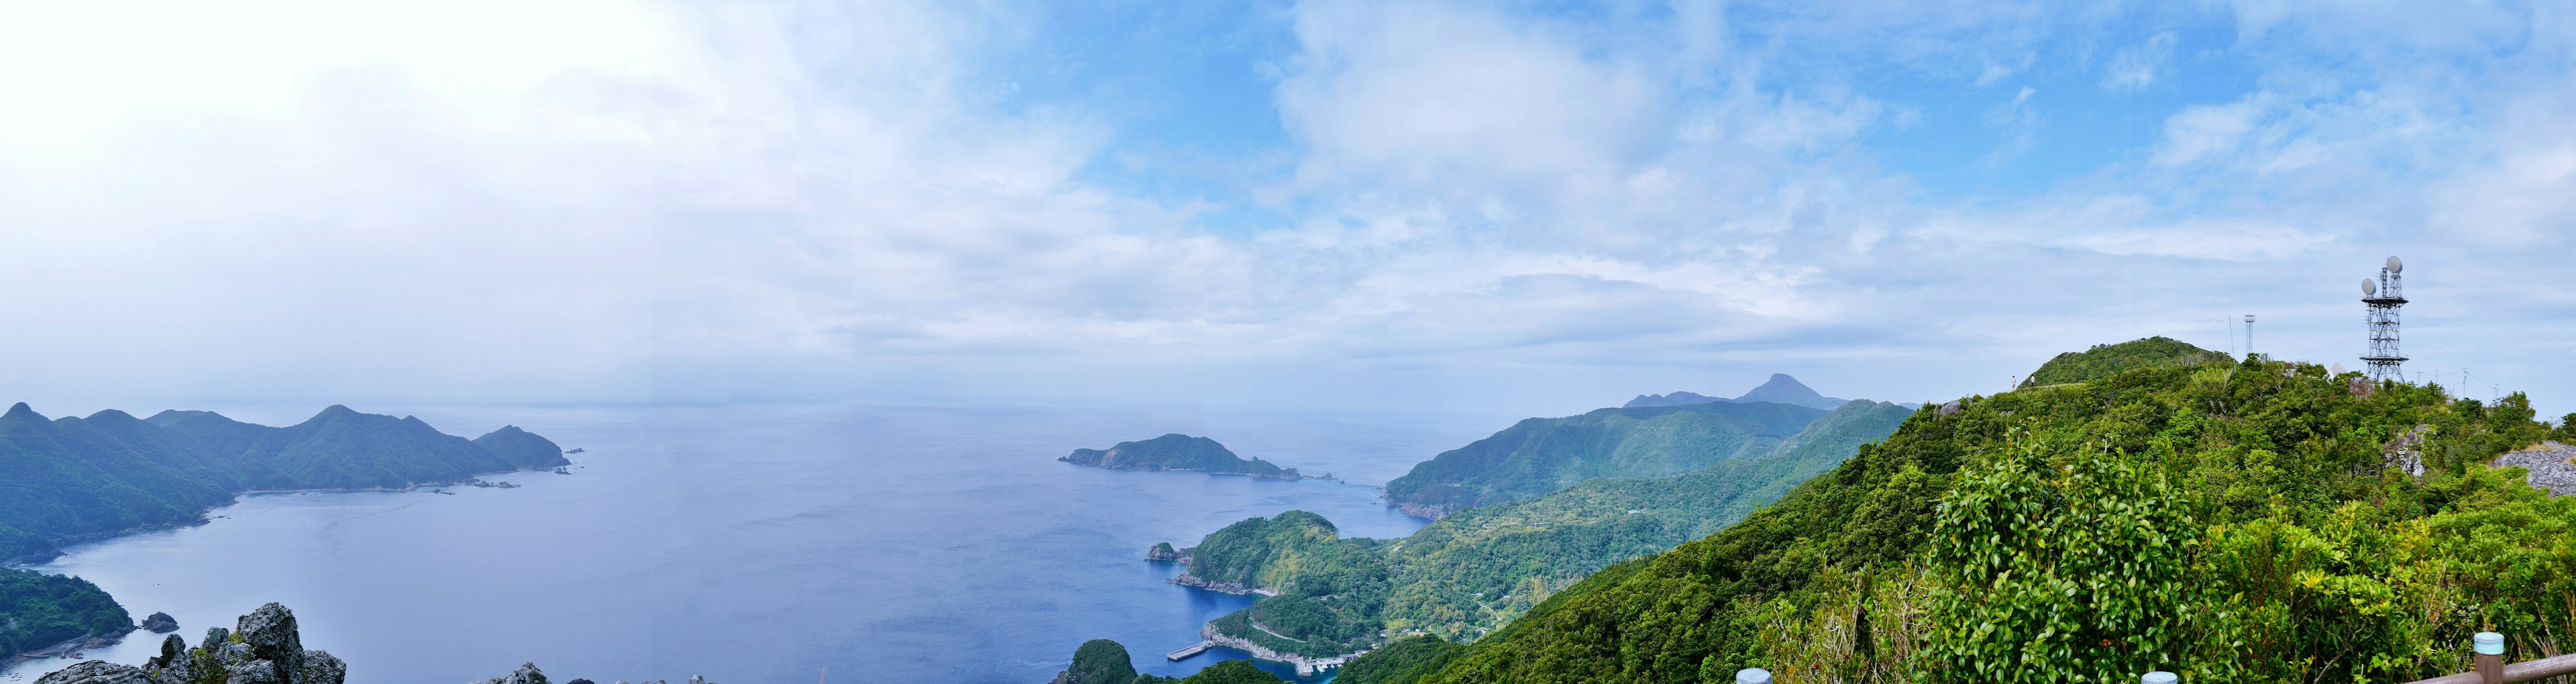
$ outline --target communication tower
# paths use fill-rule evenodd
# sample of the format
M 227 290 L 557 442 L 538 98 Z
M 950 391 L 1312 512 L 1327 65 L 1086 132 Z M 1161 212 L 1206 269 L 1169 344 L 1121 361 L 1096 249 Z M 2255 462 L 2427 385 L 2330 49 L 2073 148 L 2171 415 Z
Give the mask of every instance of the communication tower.
M 2368 308 L 2369 351 L 2362 359 L 2369 365 L 2369 377 L 2374 381 L 2387 380 L 2404 381 L 2400 366 L 2407 359 L 2399 351 L 2399 308 L 2408 302 L 2402 295 L 2401 260 L 2391 255 L 2376 279 L 2365 278 L 2362 284 L 2364 296 L 2362 300 Z
M 2257 317 L 2253 314 L 2246 314 L 2242 317 L 2245 324 L 2245 352 L 2249 355 L 2254 354 L 2252 344 L 2254 325 Z

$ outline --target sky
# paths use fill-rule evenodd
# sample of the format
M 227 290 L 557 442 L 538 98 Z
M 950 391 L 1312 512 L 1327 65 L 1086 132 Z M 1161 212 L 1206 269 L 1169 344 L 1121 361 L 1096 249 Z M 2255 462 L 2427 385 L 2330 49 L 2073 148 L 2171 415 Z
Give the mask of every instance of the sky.
M 2257 314 L 2253 351 L 2356 368 L 2365 343 L 2358 283 L 2391 254 L 2406 259 L 2408 367 L 2469 397 L 2524 390 L 2547 416 L 2576 411 L 2576 8 L 2561 2 L 1426 2 L 1420 1 L 671 3 L 623 1 L 0 3 L 0 284 L 11 301 L 0 338 L 0 389 L 49 413 L 225 404 L 615 404 L 762 401 L 1197 403 L 1206 406 L 1563 415 L 1677 389 L 1731 397 L 1782 371 L 1831 396 L 1922 402 L 1996 392 L 2055 353 L 2154 335 L 2244 352 L 2243 314 Z

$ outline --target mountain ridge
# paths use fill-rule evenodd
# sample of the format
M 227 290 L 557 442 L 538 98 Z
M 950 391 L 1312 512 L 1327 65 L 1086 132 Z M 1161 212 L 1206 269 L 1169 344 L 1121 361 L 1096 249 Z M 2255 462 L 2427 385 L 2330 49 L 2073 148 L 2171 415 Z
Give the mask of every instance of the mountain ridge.
M 1774 373 L 1762 384 L 1737 397 L 1730 399 L 1711 397 L 1687 391 L 1679 391 L 1662 395 L 1639 395 L 1622 406 L 1622 408 L 1635 408 L 1729 402 L 1734 403 L 1757 402 L 1772 402 L 1828 410 L 1838 407 L 1849 400 L 1824 396 L 1785 373 Z

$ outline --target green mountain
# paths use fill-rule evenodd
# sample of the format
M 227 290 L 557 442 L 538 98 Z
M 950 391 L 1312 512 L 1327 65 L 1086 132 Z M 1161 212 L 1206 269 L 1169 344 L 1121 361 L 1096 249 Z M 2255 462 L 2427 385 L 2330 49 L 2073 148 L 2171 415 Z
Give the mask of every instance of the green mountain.
M 1192 569 L 1178 582 L 1238 592 L 1266 589 L 1277 593 L 1210 624 L 1217 633 L 1286 654 L 1323 658 L 1369 648 L 1385 633 L 1424 632 L 1449 638 L 1472 638 L 1505 623 L 1556 591 L 1611 563 L 1661 552 L 1729 524 L 1809 477 L 1852 455 L 1865 442 L 1884 437 L 1914 412 L 1892 404 L 1856 400 L 1816 421 L 1766 455 L 1725 461 L 1694 472 L 1663 478 L 1594 480 L 1531 500 L 1472 509 L 1452 514 L 1400 540 L 1343 539 L 1324 518 L 1301 510 L 1241 521 L 1210 535 L 1187 553 Z
M 2068 352 L 2057 355 L 2032 372 L 2019 387 L 2024 389 L 2057 384 L 2084 382 L 2111 376 L 2125 370 L 2145 367 L 2179 365 L 2196 365 L 2207 361 L 2224 359 L 2225 355 L 2165 337 L 2157 336 L 2115 344 L 2096 345 L 2083 352 Z
M 1789 375 L 1775 373 L 1763 384 L 1733 399 L 1716 398 L 1685 391 L 1680 391 L 1665 395 L 1641 395 L 1624 404 L 1623 408 L 1684 405 L 1717 402 L 1767 402 L 1794 405 L 1827 410 L 1838 407 L 1847 400 L 1823 396 Z
M 2210 360 L 2194 365 L 2136 363 L 2092 380 L 1961 400 L 1956 411 L 1919 411 L 1893 434 L 1736 524 L 1658 556 L 1613 565 L 1555 594 L 1419 682 L 1726 682 L 1738 668 L 1759 666 L 1809 682 L 2124 682 L 2151 668 L 2180 672 L 2184 681 L 2403 681 L 2464 670 L 2467 635 L 2492 627 L 2513 639 L 2515 653 L 2557 652 L 2556 635 L 2576 633 L 2575 498 L 2551 498 L 2524 483 L 2521 468 L 2485 468 L 2496 455 L 2538 441 L 2547 430 L 2518 393 L 2491 406 L 2402 383 L 2369 384 L 2304 363 Z M 2420 457 L 2427 473 L 2411 476 L 2394 463 Z
M 48 575 L 22 570 L 0 568 L 0 663 L 8 663 L 14 655 L 85 637 L 123 635 L 134 628 L 130 615 L 106 593 L 91 583 L 76 577 Z
M 1893 404 L 1858 399 L 1813 422 L 1767 455 L 1721 462 L 1700 470 L 1672 477 L 1592 480 L 1536 499 L 1460 511 L 1416 532 L 1390 548 L 1389 559 L 1394 586 L 1383 614 L 1387 626 L 1400 632 L 1421 631 L 1453 639 L 1470 639 L 1510 621 L 1549 595 L 1614 562 L 1660 553 L 1730 525 L 1804 481 L 1856 454 L 1864 443 L 1883 439 L 1916 411 Z
M 1820 409 L 1764 402 L 1744 403 L 1721 402 L 1674 406 L 1601 409 L 1573 417 L 1528 419 L 1486 438 L 1434 457 L 1386 484 L 1387 498 L 1410 514 L 1434 518 L 1463 509 L 1534 498 L 1595 478 L 1661 477 L 1692 471 L 1723 461 L 1766 454 L 1826 411 Z
M 554 443 L 512 426 L 485 436 L 481 443 L 443 434 L 418 419 L 365 414 L 334 405 L 302 423 L 282 428 L 243 423 L 203 411 L 167 411 L 144 420 L 113 409 L 82 418 L 46 419 L 21 402 L 0 416 L 0 471 L 11 475 L 0 479 L 0 559 L 50 556 L 56 544 L 139 529 L 194 524 L 205 510 L 230 502 L 234 494 L 255 490 L 390 488 L 461 481 L 477 474 L 568 464 Z
M 1282 468 L 1258 458 L 1245 460 L 1212 439 L 1174 433 L 1142 441 L 1121 442 L 1106 450 L 1078 449 L 1058 461 L 1121 470 L 1161 471 L 1168 470 L 1195 470 L 1218 474 L 1243 474 L 1265 479 L 1300 479 L 1300 474 L 1293 468 Z

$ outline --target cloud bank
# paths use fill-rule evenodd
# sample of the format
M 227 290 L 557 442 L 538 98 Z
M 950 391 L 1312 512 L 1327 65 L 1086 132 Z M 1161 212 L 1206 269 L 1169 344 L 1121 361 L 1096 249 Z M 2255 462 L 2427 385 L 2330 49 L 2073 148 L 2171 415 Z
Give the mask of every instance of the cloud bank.
M 2226 349 L 2235 314 L 2260 313 L 2259 350 L 2348 366 L 2363 347 L 2355 279 L 2392 252 L 2413 265 L 2408 344 L 2421 367 L 2533 392 L 2545 410 L 2576 411 L 2576 289 L 2560 276 L 2576 238 L 2576 16 L 2547 2 L 2455 8 L 1958 3 L 1527 6 L 1322 1 L 1241 9 L 1216 33 L 1139 23 L 1133 41 L 1206 34 L 1169 63 L 1060 43 L 1076 18 L 1042 5 L 883 2 L 695 7 L 603 0 L 583 3 L 68 5 L 0 9 L 0 82 L 20 105 L 0 109 L 0 266 L 14 295 L 0 384 L 32 400 L 140 408 L 204 401 L 597 402 L 816 399 L 1082 398 L 1535 413 L 1575 412 L 1641 392 L 1722 391 L 1788 371 L 1833 394 L 1912 401 L 1991 391 L 2055 352 L 2158 333 Z M 1189 67 L 1255 94 L 1254 115 L 1202 83 L 1151 87 Z M 1213 133 L 1167 122 L 1221 118 Z

